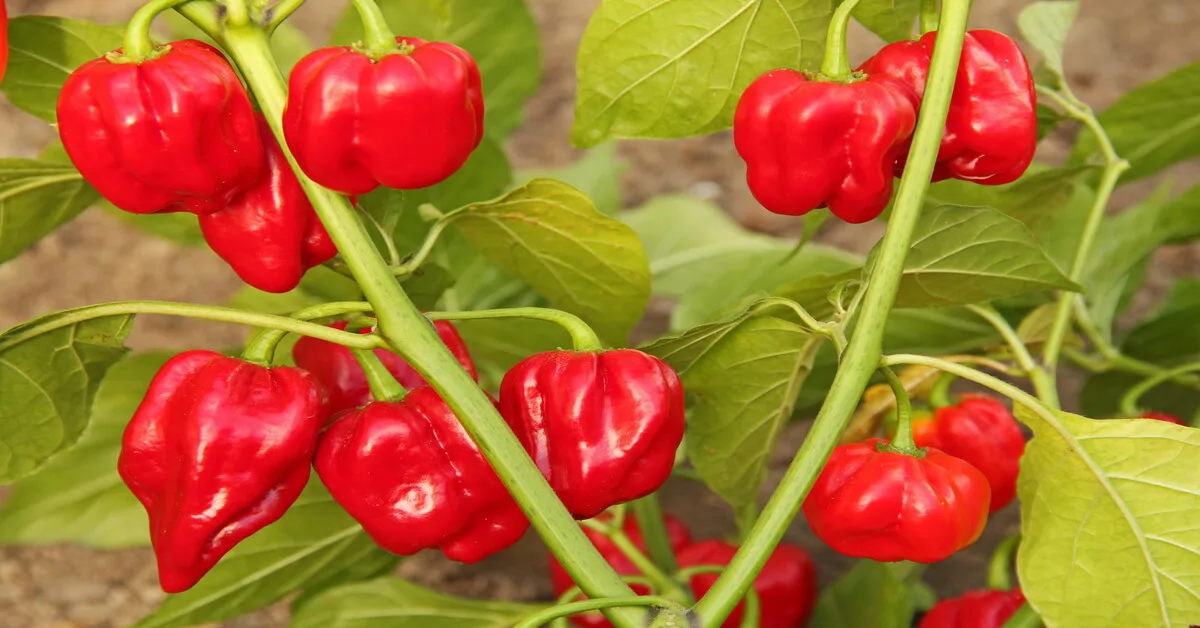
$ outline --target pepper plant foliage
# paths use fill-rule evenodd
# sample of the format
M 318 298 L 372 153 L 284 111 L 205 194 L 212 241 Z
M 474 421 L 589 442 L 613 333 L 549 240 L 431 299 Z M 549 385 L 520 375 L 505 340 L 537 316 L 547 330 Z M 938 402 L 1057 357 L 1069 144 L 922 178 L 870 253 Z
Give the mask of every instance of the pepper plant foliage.
M 399 386 L 367 348 L 399 353 L 438 392 L 589 603 L 462 600 L 394 577 L 397 562 L 342 506 L 345 487 L 313 475 L 297 499 L 262 527 L 136 625 L 163 628 L 220 622 L 290 599 L 294 626 L 538 626 L 571 613 L 603 609 L 615 626 L 669 626 L 690 614 L 705 628 L 717 627 L 753 586 L 743 626 L 907 626 L 938 600 L 914 563 L 860 562 L 844 575 L 816 566 L 832 584 L 821 593 L 776 585 L 761 567 L 799 512 L 824 506 L 804 500 L 835 445 L 884 435 L 898 448 L 869 455 L 910 456 L 910 405 L 944 405 L 949 378 L 972 382 L 1010 401 L 1030 433 L 1017 482 L 1022 538 L 999 548 L 988 584 L 1025 595 L 1009 626 L 1178 627 L 1200 624 L 1200 473 L 1200 354 L 1200 281 L 1176 278 L 1156 306 L 1133 309 L 1156 250 L 1200 238 L 1200 190 L 1166 183 L 1118 212 L 1109 212 L 1113 191 L 1200 155 L 1200 61 L 1150 78 L 1098 113 L 1075 96 L 1064 70 L 1064 43 L 1082 4 L 1069 0 L 1034 1 L 1016 19 L 1037 82 L 1036 139 L 1075 137 L 1063 162 L 1036 161 L 1015 181 L 993 186 L 954 178 L 930 183 L 956 72 L 970 2 L 916 0 L 601 0 L 579 44 L 572 142 L 584 151 L 573 165 L 515 171 L 504 150 L 542 76 L 538 26 L 523 0 L 354 0 L 321 46 L 285 20 L 303 0 L 157 0 L 124 24 L 98 24 L 73 16 L 10 15 L 0 46 L 0 92 L 28 123 L 59 123 L 59 92 L 76 69 L 117 49 L 149 74 L 163 42 L 199 38 L 226 56 L 285 152 L 299 147 L 281 124 L 288 71 L 317 48 L 347 45 L 345 55 L 372 54 L 371 71 L 395 71 L 394 34 L 450 45 L 464 102 L 453 134 L 476 144 L 457 155 L 431 118 L 408 130 L 423 140 L 395 147 L 395 159 L 446 158 L 438 183 L 417 190 L 379 187 L 348 202 L 334 184 L 283 171 L 315 230 L 304 234 L 281 221 L 260 251 L 245 252 L 255 264 L 280 259 L 311 268 L 291 291 L 273 294 L 249 285 L 222 306 L 135 301 L 50 313 L 0 332 L 0 481 L 13 487 L 0 509 L 0 544 L 73 543 L 103 549 L 155 545 L 160 555 L 183 543 L 157 521 L 145 487 L 127 489 L 122 435 L 170 353 L 127 349 L 138 315 L 172 315 L 238 323 L 260 330 L 244 347 L 247 361 L 287 366 L 299 335 L 355 347 L 374 398 L 388 403 Z M 889 131 L 911 139 L 891 203 L 880 217 L 888 234 L 864 256 L 813 240 L 831 215 L 821 208 L 804 215 L 801 242 L 746 230 L 713 203 L 677 192 L 624 206 L 618 138 L 690 138 L 733 128 L 743 93 L 761 74 L 780 69 L 808 72 L 807 80 L 846 80 L 845 14 L 888 43 L 938 29 L 922 97 L 907 105 L 918 126 Z M 617 561 L 594 550 L 553 491 L 571 491 L 563 468 L 525 455 L 545 433 L 522 432 L 511 411 L 502 418 L 487 398 L 525 358 L 562 349 L 593 350 L 636 348 L 669 366 L 686 392 L 686 435 L 675 457 L 675 474 L 699 480 L 727 503 L 739 522 L 741 549 L 699 600 L 690 586 L 698 572 L 679 570 L 654 493 L 583 524 L 624 553 Z M 0 157 L 0 263 L 8 262 L 91 207 L 188 248 L 215 237 L 186 212 L 133 215 L 102 198 L 63 117 L 62 136 L 38 157 Z M 759 499 L 786 427 L 817 417 L 766 506 Z M 454 320 L 479 373 L 476 386 L 421 318 Z M 539 373 L 539 401 L 573 393 L 587 381 Z M 302 259 L 302 247 L 329 237 L 340 252 L 331 260 Z M 672 305 L 668 323 L 637 328 L 652 300 Z M 430 77 L 447 77 L 421 46 L 405 49 Z M 969 528 L 986 514 L 944 510 L 932 514 Z M 636 601 L 619 576 L 648 582 L 654 597 Z M 631 436 L 616 423 L 588 436 L 600 444 Z M 1069 373 L 1084 378 L 1078 397 L 1061 397 Z M 1181 425 L 1139 418 L 1149 412 L 1173 414 Z M 780 599 L 798 600 L 794 616 L 781 620 Z M 166 487 L 166 499 L 194 498 L 187 487 Z M 348 320 L 357 335 L 326 328 L 334 319 Z M 191 422 L 198 410 L 177 410 L 166 419 Z M 809 150 L 803 133 L 783 156 Z M 1015 546 L 1015 580 L 1001 575 Z M 631 566 L 631 573 L 607 571 L 604 560 Z M 295 163 L 320 163 L 325 154 L 311 151 Z M 972 504 L 988 486 L 969 480 Z M 756 150 L 734 129 L 742 155 Z M 656 421 L 683 414 L 667 404 Z M 882 500 L 909 490 L 893 482 Z M 638 456 L 670 462 L 669 451 Z M 614 417 L 638 415 L 632 402 Z

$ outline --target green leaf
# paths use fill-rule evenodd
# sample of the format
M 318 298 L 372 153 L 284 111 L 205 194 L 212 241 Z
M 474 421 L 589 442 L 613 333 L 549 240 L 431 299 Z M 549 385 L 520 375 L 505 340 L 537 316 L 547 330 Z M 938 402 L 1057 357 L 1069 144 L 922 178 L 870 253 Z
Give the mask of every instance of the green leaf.
M 232 307 L 272 314 L 287 315 L 304 308 L 326 302 L 337 301 L 362 301 L 362 294 L 354 281 L 324 266 L 318 266 L 307 272 L 296 289 L 282 294 L 264 292 L 245 285 L 227 304 Z
M 1137 206 L 1103 222 L 1082 276 L 1082 282 L 1086 289 L 1086 301 L 1093 321 L 1105 337 L 1111 339 L 1115 318 L 1129 303 L 1144 277 L 1146 261 L 1167 235 L 1159 226 L 1160 215 L 1165 205 L 1164 192 L 1160 191 Z
M 897 299 L 897 307 L 934 307 L 977 303 L 1028 292 L 1057 289 L 1079 290 L 1044 253 L 1029 230 L 1019 221 L 989 207 L 942 206 L 925 210 L 918 224 L 915 238 L 908 255 Z
M 584 156 L 571 165 L 558 168 L 543 168 L 523 170 L 517 173 L 514 184 L 518 186 L 538 178 L 546 178 L 558 180 L 573 186 L 588 195 L 593 201 L 600 212 L 615 217 L 622 207 L 621 177 L 629 169 L 629 164 L 618 156 L 616 143 L 609 143 L 585 152 Z
M 525 100 L 535 92 L 542 80 L 540 39 L 537 27 L 524 0 L 379 0 L 378 4 L 397 35 L 452 43 L 465 49 L 473 56 L 481 72 L 486 114 L 485 129 L 491 137 L 501 140 L 522 124 Z M 334 27 L 331 40 L 334 44 L 347 45 L 362 40 L 363 32 L 360 19 L 353 8 L 348 8 Z
M 1165 241 L 1173 244 L 1190 242 L 1200 237 L 1200 221 L 1195 217 L 1200 216 L 1200 185 L 1190 189 L 1182 195 L 1168 203 L 1160 212 L 1160 228 L 1165 232 Z
M 442 628 L 501 628 L 513 625 L 525 616 L 540 610 L 541 606 L 489 600 L 478 600 L 446 596 L 397 578 L 382 578 L 376 580 L 335 588 L 320 595 L 302 607 L 293 619 L 291 628 L 427 628 L 435 626 Z
M 10 260 L 43 237 L 74 218 L 99 198 L 98 194 L 71 165 L 60 165 L 44 161 L 16 158 L 0 159 L 0 263 Z
M 98 58 L 122 45 L 123 27 L 101 25 L 85 20 L 40 16 L 20 16 L 10 20 L 8 28 L 9 40 L 9 53 L 8 68 L 0 88 L 11 103 L 27 113 L 52 123 L 56 122 L 56 109 L 59 93 L 69 74 L 85 62 Z
M 671 363 L 680 363 L 683 384 L 694 402 L 687 427 L 688 458 L 709 487 L 736 508 L 752 502 L 766 476 L 771 453 L 781 431 L 791 417 L 798 393 L 811 369 L 822 338 L 813 336 L 800 326 L 778 318 L 764 316 L 744 319 L 723 332 L 704 325 L 689 333 L 692 337 L 677 338 L 662 351 L 652 347 L 646 349 Z M 681 363 L 681 358 L 690 358 L 690 364 Z M 688 341 L 690 346 L 682 349 L 679 345 Z
M 740 94 L 761 74 L 777 68 L 816 69 L 820 63 L 832 7 L 829 0 L 710 0 L 699 6 L 690 2 L 665 2 L 661 0 L 604 0 L 591 18 L 580 45 L 577 64 L 578 86 L 572 142 L 579 147 L 590 147 L 615 138 L 675 138 L 713 133 L 730 127 Z
M 861 559 L 855 566 L 822 592 L 812 618 L 807 625 L 812 628 L 910 628 L 914 611 L 912 595 L 908 587 L 887 564 Z
M 1034 2 L 1022 9 L 1018 16 L 1018 25 L 1023 36 L 1042 56 L 1042 62 L 1045 68 L 1049 70 L 1061 81 L 1063 76 L 1063 51 L 1068 33 L 1078 13 L 1079 5 L 1078 0 L 1064 0 Z
M 360 562 L 379 563 L 385 553 L 375 545 L 354 520 L 341 509 L 314 475 L 301 496 L 282 518 L 239 544 L 214 567 L 194 588 L 179 594 L 167 596 L 158 609 L 136 624 L 136 628 L 179 628 L 230 619 L 271 604 L 298 589 L 328 583 L 331 575 L 340 572 L 346 573 Z
M 1034 436 L 1022 458 L 1018 485 L 1022 519 L 1022 538 L 1017 564 L 1021 587 L 1027 599 L 1050 626 L 1183 626 L 1200 623 L 1200 570 L 1196 569 L 1200 548 L 1200 529 L 1195 526 L 1195 507 L 1200 498 L 1200 474 L 1196 474 L 1196 460 L 1200 459 L 1200 431 L 1156 421 L 1134 420 L 1096 421 L 1057 411 L 1052 422 L 1018 404 L 1016 416 L 1033 428 Z
M 1125 183 L 1151 175 L 1169 166 L 1200 155 L 1200 61 L 1182 67 L 1161 78 L 1141 85 L 1126 93 L 1108 109 L 1099 115 L 1099 121 L 1109 136 L 1117 153 L 1132 165 L 1123 175 L 1120 182 Z M 1072 157 L 1074 161 L 1081 162 L 1098 150 L 1098 143 L 1090 133 L 1081 136 Z
M 549 322 L 527 319 L 482 319 L 458 321 L 454 324 L 467 344 L 480 375 L 480 380 L 485 388 L 497 391 L 504 374 L 520 361 L 534 354 L 573 347 L 571 338 L 562 327 Z
M 1054 132 L 1061 123 L 1068 118 L 1055 109 L 1039 102 L 1036 106 L 1035 113 L 1037 121 L 1037 141 L 1040 142 Z
M 481 253 L 502 270 L 528 283 L 556 307 L 577 315 L 593 326 L 602 338 L 611 345 L 623 345 L 631 329 L 640 319 L 650 296 L 650 273 L 646 257 L 636 233 L 625 225 L 598 212 L 586 196 L 568 185 L 551 180 L 537 179 L 492 202 L 470 205 L 447 216 L 454 226 L 468 238 Z
M 88 424 L 96 391 L 109 368 L 125 355 L 124 341 L 130 331 L 134 317 L 130 315 L 112 316 L 72 322 L 73 310 L 42 316 L 0 333 L 0 483 L 10 483 L 31 473 L 42 465 L 54 454 L 75 444 Z
M 0 512 L 0 544 L 46 544 L 70 542 L 98 548 L 117 548 L 149 544 L 147 516 L 142 506 L 124 484 L 117 472 L 117 461 L 125 427 L 140 403 L 157 371 L 173 354 L 169 352 L 152 352 L 128 357 L 113 365 L 96 392 L 90 425 L 74 447 L 54 457 L 35 474 L 18 482 Z
M 853 17 L 869 30 L 888 42 L 894 42 L 913 38 L 916 19 L 920 12 L 921 0 L 862 0 L 853 12 Z
M 1122 344 L 1123 352 L 1132 357 L 1158 363 L 1182 357 L 1200 356 L 1200 304 L 1200 280 L 1189 278 L 1181 278 L 1174 283 L 1154 314 L 1128 333 Z
M 1120 405 L 1123 395 L 1133 386 L 1144 380 L 1145 376 L 1118 371 L 1111 371 L 1092 375 L 1088 378 L 1079 394 L 1080 409 L 1092 416 L 1105 417 L 1122 417 Z M 1185 419 L 1196 416 L 1200 413 L 1200 392 L 1193 387 L 1170 383 L 1165 383 L 1155 387 L 1140 398 L 1139 405 L 1144 409 L 1168 413 Z
M 180 212 L 161 214 L 135 214 L 121 210 L 107 201 L 101 200 L 98 205 L 103 211 L 143 232 L 169 240 L 183 246 L 195 247 L 204 246 L 206 242 L 202 233 L 195 215 L 185 212 Z

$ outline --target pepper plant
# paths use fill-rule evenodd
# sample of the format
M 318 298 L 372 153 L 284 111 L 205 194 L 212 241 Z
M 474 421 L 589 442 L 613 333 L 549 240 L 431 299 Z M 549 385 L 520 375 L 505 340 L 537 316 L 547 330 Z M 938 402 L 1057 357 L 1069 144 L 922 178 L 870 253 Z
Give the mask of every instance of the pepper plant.
M 93 205 L 183 245 L 206 244 L 249 285 L 228 306 L 134 300 L 49 313 L 0 333 L 0 480 L 15 487 L 0 512 L 0 542 L 154 547 L 165 602 L 136 625 L 146 628 L 216 623 L 289 598 L 294 626 L 705 626 L 1164 626 L 1200 625 L 1200 433 L 1190 426 L 1200 418 L 1200 284 L 1182 277 L 1150 314 L 1129 314 L 1154 250 L 1200 237 L 1200 194 L 1163 188 L 1115 216 L 1108 211 L 1114 190 L 1200 154 L 1194 118 L 1200 63 L 1143 83 L 1100 114 L 1074 95 L 1063 71 L 1063 45 L 1079 2 L 1034 1 L 1017 18 L 1026 49 L 1005 33 L 967 29 L 971 1 L 809 0 L 602 0 L 579 46 L 573 144 L 591 151 L 568 169 L 514 173 L 502 148 L 539 80 L 537 31 L 523 0 L 352 0 L 327 47 L 313 51 L 286 21 L 305 0 L 151 0 L 120 27 L 66 17 L 0 15 L 0 91 L 33 119 L 56 125 L 61 140 L 36 159 L 0 159 L 0 261 L 7 261 Z M 612 140 L 699 136 L 731 129 L 753 193 L 768 211 L 804 218 L 801 242 L 748 233 L 701 199 L 668 195 L 623 212 Z M 468 564 L 504 551 L 532 527 L 549 549 L 555 603 L 454 599 L 389 575 L 401 557 L 429 548 Z M 922 568 L 976 544 L 990 515 L 1016 499 L 1022 531 L 995 548 L 986 590 L 935 603 L 919 581 Z M 137 316 L 179 316 L 244 325 L 254 332 L 238 351 L 132 352 L 125 346 Z M 671 475 L 700 481 L 730 505 L 738 525 L 737 539 L 694 539 L 686 523 L 664 513 L 657 492 Z M 801 511 L 823 544 L 862 561 L 819 593 L 815 561 L 782 538 Z M 886 221 L 886 233 L 865 258 L 811 241 L 826 220 Z M 785 425 L 816 416 L 765 506 L 756 500 Z M 631 334 L 653 294 L 674 301 L 670 330 L 630 347 Z M 889 44 L 856 68 L 845 51 L 852 18 Z M 1078 136 L 1064 163 L 1034 162 L 1036 143 L 1059 127 Z M 1060 398 L 1068 368 L 1086 376 L 1079 397 Z

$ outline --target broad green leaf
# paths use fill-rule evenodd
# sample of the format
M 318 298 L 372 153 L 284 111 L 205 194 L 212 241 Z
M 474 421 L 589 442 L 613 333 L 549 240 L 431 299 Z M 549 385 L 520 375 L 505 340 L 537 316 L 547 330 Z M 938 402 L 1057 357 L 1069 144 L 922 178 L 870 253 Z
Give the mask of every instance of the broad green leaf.
M 693 401 L 686 437 L 689 459 L 708 487 L 737 508 L 753 501 L 766 476 L 772 450 L 783 428 L 791 417 L 799 391 L 811 369 L 822 339 L 785 320 L 765 316 L 746 319 L 714 344 L 681 375 L 683 383 Z
M 1109 108 L 1099 115 L 1099 121 L 1109 136 L 1117 153 L 1132 164 L 1122 177 L 1123 183 L 1151 175 L 1171 165 L 1200 155 L 1200 61 L 1182 67 L 1161 78 L 1145 83 L 1126 93 Z M 1097 151 L 1099 145 L 1090 133 L 1081 136 L 1072 157 L 1080 162 Z
M 772 295 L 789 299 L 795 301 L 803 307 L 811 314 L 820 318 L 827 318 L 834 313 L 833 304 L 830 300 L 831 293 L 835 287 L 846 282 L 859 280 L 862 276 L 862 269 L 855 267 L 843 272 L 831 274 L 820 274 L 808 275 L 778 286 L 770 291 Z
M 667 335 L 642 345 L 642 350 L 665 361 L 678 373 L 683 376 L 700 360 L 704 358 L 718 343 L 750 318 L 755 304 L 751 304 L 746 310 L 722 320 L 704 324 L 684 331 Z
M 1200 474 L 1196 474 L 1196 461 L 1200 459 L 1200 431 L 1146 419 L 1096 421 L 1064 412 L 1055 412 L 1051 421 L 1018 404 L 1017 417 L 1034 429 L 1034 436 L 1022 459 L 1018 488 L 1022 509 L 1022 539 L 1016 563 L 1023 593 L 1049 626 L 1127 627 L 1142 626 L 1181 627 L 1200 623 L 1200 527 L 1195 526 L 1195 513 L 1200 504 Z
M 483 319 L 456 321 L 455 325 L 467 344 L 480 375 L 480 381 L 485 388 L 497 390 L 504 374 L 520 361 L 534 354 L 561 349 L 569 349 L 573 346 L 570 336 L 557 324 L 529 319 Z
M 88 61 L 96 59 L 121 46 L 123 27 L 101 25 L 85 20 L 40 16 L 19 16 L 9 21 L 9 57 L 7 70 L 0 88 L 11 103 L 26 112 L 52 123 L 56 121 L 56 109 L 59 93 L 68 76 L 74 69 Z
M 1120 406 L 1121 400 L 1128 390 L 1144 380 L 1145 376 L 1118 371 L 1111 371 L 1090 375 L 1079 394 L 1079 405 L 1082 411 L 1092 416 L 1105 417 L 1122 417 Z M 1148 410 L 1168 413 L 1192 422 L 1200 419 L 1200 392 L 1195 387 L 1171 383 L 1165 383 L 1153 388 L 1141 397 L 1138 405 Z
M 1200 356 L 1200 280 L 1192 278 L 1181 278 L 1174 283 L 1154 314 L 1131 331 L 1122 343 L 1123 351 L 1129 356 L 1157 363 L 1183 357 Z
M 185 246 L 197 247 L 205 245 L 205 240 L 195 215 L 185 212 L 180 212 L 161 214 L 135 214 L 121 210 L 107 201 L 101 200 L 97 206 L 110 215 L 146 233 L 167 239 L 178 244 Z
M 1032 349 L 1045 343 L 1049 336 L 1058 308 L 1057 303 L 1048 303 L 1034 309 L 1022 319 L 1016 331 L 1019 339 L 1028 347 Z M 1064 344 L 1069 345 L 1080 345 L 1078 337 L 1070 333 Z
M 920 12 L 921 0 L 862 0 L 853 12 L 853 17 L 869 30 L 888 42 L 911 39 L 914 34 L 916 19 Z
M 293 599 L 290 606 L 293 616 L 306 604 L 320 594 L 334 587 L 379 578 L 390 574 L 397 568 L 403 557 L 385 552 L 376 552 L 365 559 L 351 563 L 339 570 L 329 573 L 324 577 L 307 585 L 298 596 Z
M 354 565 L 364 562 L 378 564 L 385 552 L 376 546 L 353 519 L 341 509 L 314 475 L 301 496 L 282 518 L 236 546 L 193 588 L 183 593 L 168 596 L 155 611 L 138 622 L 135 628 L 179 628 L 230 619 L 274 603 L 297 589 L 328 583 L 334 574 L 351 570 Z
M 1036 107 L 1037 131 L 1037 139 L 1039 142 L 1044 139 L 1057 129 L 1058 126 L 1067 118 L 1055 109 L 1039 102 Z
M 1049 70 L 1061 81 L 1063 74 L 1063 51 L 1068 33 L 1075 19 L 1079 9 L 1079 2 L 1075 0 L 1037 1 L 1026 6 L 1018 15 L 1018 25 L 1023 36 L 1042 56 L 1042 62 L 1045 68 Z
M 641 317 L 650 295 L 650 273 L 646 257 L 636 233 L 625 225 L 598 212 L 586 195 L 563 183 L 539 178 L 492 202 L 469 205 L 445 217 L 485 256 L 502 270 L 526 282 L 557 307 L 577 315 L 593 326 L 605 341 L 613 345 L 624 345 L 629 332 Z
M 321 594 L 302 607 L 292 620 L 291 628 L 433 628 L 501 628 L 513 625 L 525 616 L 540 610 L 540 606 L 508 602 L 459 598 L 443 595 L 398 578 L 382 578 L 376 580 L 335 588 Z
M 30 159 L 10 158 L 0 160 L 0 263 L 10 260 L 43 237 L 74 218 L 100 197 L 71 165 L 61 165 Z
M 0 333 L 0 483 L 9 483 L 29 474 L 42 465 L 54 454 L 74 445 L 88 424 L 96 391 L 109 368 L 125 355 L 124 341 L 130 332 L 134 316 L 128 314 L 86 319 L 87 307 L 42 316 Z
M 590 147 L 615 138 L 676 138 L 710 133 L 730 127 L 740 95 L 757 76 L 777 68 L 814 69 L 819 66 L 832 7 L 830 0 L 710 0 L 702 3 L 653 0 L 604 0 L 591 18 L 580 45 L 577 64 L 578 86 L 572 142 L 579 147 Z
M 1182 195 L 1168 203 L 1160 212 L 1160 227 L 1166 234 L 1166 241 L 1170 243 L 1185 243 L 1200 238 L 1200 222 L 1197 218 L 1200 214 L 1200 185 L 1190 189 Z
M 888 564 L 862 559 L 855 566 L 822 592 L 812 618 L 807 625 L 812 628 L 910 628 L 914 611 L 911 590 Z
M 1093 321 L 1104 336 L 1111 338 L 1111 331 L 1116 317 L 1129 303 L 1144 277 L 1148 258 L 1167 236 L 1158 226 L 1165 200 L 1161 191 L 1136 206 L 1103 222 L 1082 277 L 1082 282 L 1086 290 L 1086 299 Z
M 363 299 L 356 282 L 322 265 L 309 270 L 302 279 L 299 286 L 290 292 L 278 294 L 264 292 L 249 286 L 243 287 L 230 301 L 228 305 L 232 307 L 273 314 L 285 315 L 307 307 L 330 301 L 358 301 Z
M 70 542 L 98 548 L 117 548 L 149 544 L 147 516 L 142 506 L 124 484 L 117 472 L 117 461 L 125 427 L 143 398 L 152 378 L 172 354 L 168 352 L 152 352 L 128 357 L 113 365 L 101 383 L 95 397 L 89 426 L 75 446 L 52 459 L 35 474 L 18 482 L 0 512 L 0 544 L 44 544 Z
M 593 201 L 599 211 L 610 216 L 616 216 L 622 207 L 621 177 L 629 169 L 629 164 L 618 156 L 616 143 L 608 143 L 585 152 L 584 156 L 571 165 L 558 168 L 543 168 L 523 170 L 517 173 L 514 183 L 520 185 L 537 178 L 546 178 L 558 180 L 573 186 L 588 195 Z
M 453 43 L 463 48 L 473 56 L 481 72 L 486 114 L 485 129 L 491 137 L 501 140 L 522 124 L 524 102 L 539 86 L 542 76 L 540 39 L 537 27 L 524 0 L 377 0 L 388 22 L 397 35 Z M 332 42 L 341 45 L 351 44 L 364 38 L 361 21 L 352 7 L 346 10 L 333 29 Z
M 924 210 L 918 224 L 915 238 L 909 252 L 896 303 L 898 307 L 934 307 L 976 303 L 1028 292 L 1058 289 L 1079 290 L 1044 253 L 1029 230 L 1019 221 L 989 207 L 941 206 Z

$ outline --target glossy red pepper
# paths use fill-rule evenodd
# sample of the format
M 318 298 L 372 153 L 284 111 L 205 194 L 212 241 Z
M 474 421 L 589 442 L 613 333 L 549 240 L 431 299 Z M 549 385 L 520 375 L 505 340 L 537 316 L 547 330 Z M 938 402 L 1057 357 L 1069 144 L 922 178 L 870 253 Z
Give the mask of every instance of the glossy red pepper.
M 1024 603 L 1025 599 L 1020 590 L 1015 589 L 1010 591 L 974 591 L 958 598 L 943 600 L 934 606 L 922 619 L 918 628 L 1001 628 L 1005 623 Z
M 266 171 L 258 183 L 233 198 L 225 209 L 199 217 L 199 225 L 208 244 L 248 284 L 264 292 L 283 293 L 296 288 L 308 269 L 328 261 L 337 254 L 337 249 L 320 221 L 265 119 L 259 114 L 259 135 L 266 150 Z
M 1010 503 L 1015 498 L 1020 458 L 1024 452 L 1026 442 L 1018 424 L 1005 405 L 992 398 L 980 395 L 969 395 L 961 398 L 958 404 L 936 409 L 932 423 L 932 429 L 919 431 L 914 428 L 914 442 L 919 447 L 932 447 L 967 462 L 981 471 L 988 480 L 991 491 L 990 511 L 994 513 Z
M 483 138 L 484 107 L 480 74 L 472 56 L 452 44 L 400 37 L 401 49 L 376 61 L 349 47 L 325 48 L 305 56 L 291 72 L 288 103 L 282 118 L 287 141 L 303 171 L 317 183 L 346 194 L 365 194 L 380 185 L 401 189 L 423 188 L 441 182 L 459 169 Z
M 448 405 L 428 386 L 412 389 L 401 402 L 378 402 L 338 415 L 322 436 L 314 462 L 316 470 L 333 497 L 381 547 L 396 554 L 410 555 L 427 548 L 438 548 L 450 559 L 472 564 L 517 542 L 529 526 L 528 521 Z
M 1019 46 L 1003 34 L 986 30 L 974 30 L 966 34 L 944 135 L 939 150 L 933 181 L 955 178 L 991 185 L 1013 182 L 1023 174 L 1033 159 L 1037 141 L 1036 98 L 1032 76 L 1028 63 Z M 920 96 L 923 94 L 937 32 L 929 32 L 916 41 L 905 41 L 889 44 L 859 67 L 871 76 L 890 76 L 904 83 Z M 902 172 L 906 148 L 896 166 L 897 177 Z
M 624 349 L 597 353 L 565 351 L 547 352 L 525 359 L 504 375 L 500 392 L 501 412 L 569 511 L 578 519 L 592 518 L 613 505 L 642 497 L 656 491 L 669 477 L 684 430 L 684 394 L 678 375 L 664 361 L 636 350 Z
M 68 155 L 83 177 L 116 207 L 138 214 L 186 211 L 204 215 L 225 208 L 236 195 L 260 182 L 265 166 L 264 151 L 248 94 L 224 56 L 213 47 L 198 41 L 184 39 L 157 50 L 159 55 L 137 63 L 122 61 L 119 51 L 82 65 L 69 76 L 58 98 L 57 115 L 59 132 Z
M 839 446 L 834 450 L 803 504 L 804 513 L 814 533 L 833 549 L 845 555 L 885 562 L 905 560 L 924 563 L 937 562 L 968 546 L 978 538 L 986 524 L 990 495 L 987 479 L 980 471 L 966 462 L 931 448 L 921 458 L 879 449 L 880 438 Z
M 1189 426 L 1186 422 L 1176 416 L 1164 413 L 1154 412 L 1144 412 L 1140 418 L 1162 421 L 1182 426 Z
M 333 413 L 365 406 L 373 400 L 365 374 L 349 348 L 331 342 L 303 336 L 293 347 L 293 358 L 296 365 L 312 373 L 327 392 Z M 478 380 L 478 375 L 467 346 L 450 321 L 438 321 L 433 324 L 442 341 L 472 378 Z M 404 388 L 411 390 L 428 384 L 421 375 L 394 352 L 384 349 L 376 349 L 375 353 L 390 372 Z M 346 329 L 347 321 L 338 321 L 329 326 L 338 329 Z M 370 333 L 370 329 L 364 329 L 359 332 L 365 334 Z
M 752 584 L 760 600 L 760 628 L 795 628 L 804 626 L 815 607 L 818 591 L 816 569 L 811 559 L 801 548 L 782 542 L 772 553 Z M 726 566 L 738 549 L 734 546 L 715 540 L 707 540 L 685 547 L 677 556 L 681 568 L 705 565 Z M 718 574 L 696 574 L 689 579 L 696 597 L 702 597 L 715 584 Z M 723 628 L 738 628 L 741 624 L 744 602 L 738 605 L 723 624 Z
M 302 370 L 286 367 L 267 368 L 209 351 L 188 351 L 173 358 L 161 368 L 125 431 L 118 467 L 121 477 L 147 510 L 162 590 L 172 593 L 189 589 L 236 544 L 283 515 L 300 494 L 308 480 L 320 429 L 328 416 L 317 381 Z
M 639 571 L 627 557 L 604 534 L 589 528 L 583 528 L 584 533 L 614 570 L 620 575 L 639 575 Z M 664 521 L 672 549 L 677 553 L 692 541 L 690 532 L 684 523 L 673 516 L 665 515 Z M 560 596 L 576 585 L 571 578 L 551 553 L 549 560 L 549 570 L 555 596 Z M 628 515 L 622 526 L 623 532 L 638 549 L 645 554 L 647 547 L 635 517 Z M 599 628 L 613 626 L 600 612 L 573 615 L 571 619 L 572 623 L 587 628 Z M 647 595 L 651 592 L 648 587 L 634 583 L 631 587 L 638 595 Z M 607 515 L 600 515 L 607 520 Z
M 0 0 L 0 82 L 2 82 L 6 68 L 8 53 L 7 31 L 8 19 L 4 0 Z
M 753 195 L 765 208 L 777 214 L 798 215 L 826 206 L 839 218 L 850 223 L 864 223 L 877 217 L 887 205 L 893 192 L 893 165 L 902 148 L 908 143 L 916 123 L 917 97 L 908 87 L 888 77 L 867 76 L 865 80 L 847 83 L 813 81 L 795 70 L 776 70 L 757 78 L 743 94 L 735 113 L 734 134 L 736 149 L 748 165 L 747 180 Z

